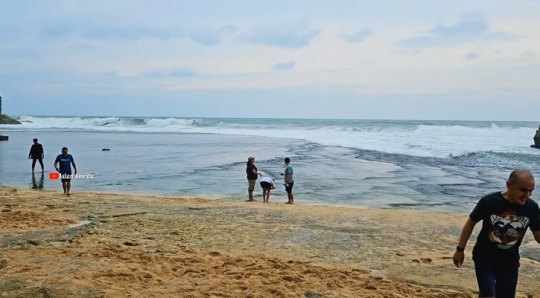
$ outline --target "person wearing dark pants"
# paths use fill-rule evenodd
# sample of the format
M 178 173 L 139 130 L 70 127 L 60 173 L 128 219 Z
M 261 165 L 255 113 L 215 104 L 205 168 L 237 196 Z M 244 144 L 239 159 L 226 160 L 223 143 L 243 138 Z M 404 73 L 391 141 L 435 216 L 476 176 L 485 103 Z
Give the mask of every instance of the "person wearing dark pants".
M 42 172 L 44 172 L 44 166 L 43 162 L 44 156 L 44 150 L 42 144 L 39 144 L 37 138 L 33 138 L 33 145 L 31 146 L 29 154 L 28 159 L 32 159 L 32 172 L 34 172 L 36 161 L 39 161 L 40 167 L 41 165 Z
M 288 202 L 285 204 L 294 204 L 294 196 L 292 192 L 292 191 L 294 184 L 293 173 L 293 169 L 291 165 L 290 164 L 290 158 L 286 157 L 284 161 L 285 167 L 284 173 L 279 174 L 284 177 L 284 183 L 288 198 Z
M 73 166 L 75 177 L 77 174 L 77 170 L 76 165 L 73 158 L 71 154 L 68 154 L 68 148 L 64 147 L 62 149 L 62 154 L 57 156 L 54 165 L 55 169 L 60 173 L 62 185 L 63 186 L 64 194 L 68 196 L 70 195 L 71 182 L 73 175 L 72 176 L 71 166 Z
M 507 188 L 505 191 L 492 193 L 481 198 L 469 216 L 462 230 L 458 245 L 453 257 L 454 264 L 459 268 L 464 260 L 464 250 L 475 226 L 479 221 L 483 221 L 482 227 L 472 251 L 472 255 L 479 291 L 479 297 L 506 298 L 514 298 L 516 293 L 520 258 L 519 249 L 526 231 L 530 228 L 536 241 L 540 244 L 540 211 L 539 206 L 536 202 L 529 198 L 535 186 L 535 181 L 531 171 L 523 169 L 517 169 L 511 173 L 506 183 Z

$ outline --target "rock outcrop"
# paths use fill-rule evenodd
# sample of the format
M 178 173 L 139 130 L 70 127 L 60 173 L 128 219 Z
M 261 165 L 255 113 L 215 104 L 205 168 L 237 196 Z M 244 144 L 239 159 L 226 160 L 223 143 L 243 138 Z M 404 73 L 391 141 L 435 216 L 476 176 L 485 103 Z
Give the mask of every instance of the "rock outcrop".
M 6 115 L 2 114 L 2 98 L 0 95 L 0 124 L 20 124 L 22 123 Z
M 534 144 L 533 146 L 537 148 L 540 148 L 540 125 L 538 130 L 536 130 L 536 133 L 533 139 L 534 140 Z
M 6 115 L 0 115 L 0 124 L 13 124 L 13 125 L 17 124 L 21 124 L 21 122 Z
M 6 115 L 0 115 L 0 124 L 20 124 L 22 123 Z

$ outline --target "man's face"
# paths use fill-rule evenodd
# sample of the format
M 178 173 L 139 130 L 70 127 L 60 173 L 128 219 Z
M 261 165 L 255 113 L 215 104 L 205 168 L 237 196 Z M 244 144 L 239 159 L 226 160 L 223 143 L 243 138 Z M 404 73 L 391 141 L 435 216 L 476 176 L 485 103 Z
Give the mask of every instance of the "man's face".
M 63 150 L 62 153 L 63 155 L 67 155 L 68 151 L 69 150 Z
M 525 204 L 527 200 L 531 196 L 535 186 L 535 182 L 534 178 L 530 177 L 522 177 L 512 183 L 513 182 L 507 182 L 508 190 L 510 196 L 514 202 L 521 205 Z

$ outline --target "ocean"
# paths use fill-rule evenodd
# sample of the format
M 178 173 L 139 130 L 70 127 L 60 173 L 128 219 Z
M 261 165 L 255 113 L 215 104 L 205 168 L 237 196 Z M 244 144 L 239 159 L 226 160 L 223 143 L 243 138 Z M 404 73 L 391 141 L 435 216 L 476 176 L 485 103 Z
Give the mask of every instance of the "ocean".
M 279 173 L 284 169 L 283 158 L 291 157 L 295 181 L 295 203 L 370 208 L 406 208 L 438 210 L 456 212 L 468 212 L 483 194 L 503 189 L 505 180 L 513 168 L 522 167 L 530 169 L 537 175 L 540 168 L 540 150 L 530 148 L 538 122 L 417 121 L 363 120 L 261 119 L 106 117 L 49 117 L 21 116 L 22 125 L 0 125 L 0 134 L 9 135 L 9 141 L 0 142 L 0 184 L 9 186 L 61 190 L 61 183 L 57 180 L 50 180 L 48 172 L 41 176 L 38 163 L 35 176 L 31 174 L 31 162 L 27 157 L 34 137 L 44 146 L 46 171 L 54 171 L 53 164 L 62 147 L 68 147 L 77 164 L 79 173 L 94 179 L 80 179 L 73 182 L 72 192 L 90 191 L 207 198 L 227 200 L 247 200 L 247 184 L 245 169 L 248 156 L 256 156 L 256 165 L 262 173 L 276 178 L 278 187 L 271 195 L 270 202 L 286 203 L 286 194 Z M 257 184 L 256 199 L 261 200 L 261 189 Z

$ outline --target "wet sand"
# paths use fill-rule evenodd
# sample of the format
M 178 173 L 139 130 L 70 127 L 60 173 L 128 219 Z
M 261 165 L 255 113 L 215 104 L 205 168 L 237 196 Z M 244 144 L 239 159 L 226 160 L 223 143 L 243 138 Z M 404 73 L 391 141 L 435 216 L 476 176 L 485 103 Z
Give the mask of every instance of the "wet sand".
M 269 205 L 261 202 L 225 201 L 74 192 L 69 198 L 59 192 L 19 189 L 0 187 L 0 297 L 282 297 L 338 298 L 343 297 L 475 297 L 476 286 L 470 253 L 478 227 L 467 248 L 464 267 L 456 269 L 451 259 L 461 227 L 467 215 L 399 210 L 356 209 L 318 206 L 284 205 L 285 198 L 271 197 Z M 529 233 L 524 241 L 519 285 L 520 297 L 540 297 L 540 262 L 540 248 Z

